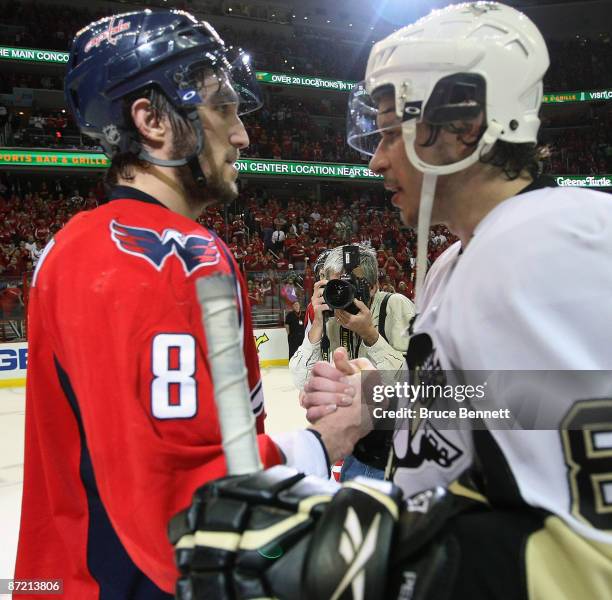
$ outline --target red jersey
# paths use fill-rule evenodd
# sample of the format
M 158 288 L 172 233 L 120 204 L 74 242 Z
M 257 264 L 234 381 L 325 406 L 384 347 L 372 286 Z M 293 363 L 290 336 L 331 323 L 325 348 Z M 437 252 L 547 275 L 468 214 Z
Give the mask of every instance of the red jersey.
M 279 450 L 263 432 L 263 397 L 245 283 L 224 242 L 197 223 L 165 208 L 150 196 L 130 187 L 117 187 L 108 205 L 76 215 L 46 248 L 31 285 L 29 310 L 29 358 L 26 400 L 25 466 L 21 525 L 15 578 L 63 579 L 64 598 L 85 599 L 170 598 L 178 575 L 166 531 L 170 517 L 190 504 L 194 489 L 226 472 L 200 308 L 196 297 L 195 280 L 221 272 L 234 274 L 238 296 L 240 329 L 253 410 L 257 418 L 259 451 L 265 467 L 280 463 Z

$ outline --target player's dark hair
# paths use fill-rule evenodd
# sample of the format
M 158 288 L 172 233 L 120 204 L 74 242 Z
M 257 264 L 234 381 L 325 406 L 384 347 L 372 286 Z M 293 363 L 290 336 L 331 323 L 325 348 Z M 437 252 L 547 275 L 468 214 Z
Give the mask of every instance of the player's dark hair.
M 490 151 L 479 158 L 479 162 L 500 168 L 508 180 L 515 180 L 526 170 L 532 178 L 536 178 L 541 172 L 542 148 L 532 143 L 512 143 L 498 140 Z M 435 144 L 441 128 L 460 136 L 469 131 L 469 127 L 463 129 L 453 124 L 443 125 L 437 125 L 429 124 L 430 134 L 427 140 L 421 146 L 426 147 Z M 463 144 L 467 146 L 476 146 L 485 130 L 484 126 L 475 141 L 469 143 L 460 137 Z
M 152 109 L 158 118 L 165 116 L 169 118 L 172 131 L 175 140 L 180 140 L 190 133 L 190 128 L 185 118 L 180 114 L 162 91 L 154 86 L 150 86 L 125 97 L 122 108 L 124 122 L 129 124 L 125 132 L 138 140 L 143 141 L 141 136 L 131 117 L 131 107 L 135 100 L 145 98 L 150 101 Z M 134 178 L 134 168 L 137 167 L 146 170 L 152 165 L 138 157 L 138 152 L 135 147 L 134 151 L 119 153 L 113 156 L 110 166 L 105 175 L 105 184 L 110 187 L 117 185 L 118 179 L 121 178 L 131 182 Z
M 491 151 L 479 158 L 481 163 L 490 165 L 501 168 L 508 180 L 515 180 L 526 170 L 532 178 L 536 178 L 539 174 L 541 170 L 540 166 L 541 152 L 539 147 L 532 143 L 511 143 L 497 140 Z

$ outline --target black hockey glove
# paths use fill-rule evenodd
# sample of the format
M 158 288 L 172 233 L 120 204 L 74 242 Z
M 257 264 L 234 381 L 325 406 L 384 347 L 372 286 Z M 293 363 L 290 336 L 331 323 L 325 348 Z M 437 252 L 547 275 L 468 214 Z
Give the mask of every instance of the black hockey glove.
M 335 483 L 304 475 L 286 466 L 278 466 L 255 474 L 228 478 L 208 483 L 195 492 L 192 505 L 172 519 L 169 530 L 170 541 L 175 545 L 177 563 L 182 575 L 177 584 L 176 597 L 180 600 L 242 600 L 264 598 L 324 600 L 328 599 L 387 598 L 385 594 L 389 559 L 402 503 L 401 491 L 390 483 L 364 479 L 349 482 L 340 487 Z

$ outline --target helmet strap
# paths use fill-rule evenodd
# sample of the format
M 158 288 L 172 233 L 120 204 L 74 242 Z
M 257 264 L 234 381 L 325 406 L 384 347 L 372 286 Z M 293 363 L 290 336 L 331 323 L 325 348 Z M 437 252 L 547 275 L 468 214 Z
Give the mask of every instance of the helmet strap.
M 201 167 L 199 160 L 199 156 L 204 146 L 204 132 L 197 110 L 194 109 L 186 113 L 186 117 L 191 124 L 196 134 L 196 151 L 184 159 L 161 159 L 153 156 L 141 146 L 137 157 L 156 166 L 169 167 L 188 166 L 197 185 L 202 188 L 206 188 L 206 177 Z
M 415 297 L 419 302 L 421 299 L 421 294 L 427 269 L 428 257 L 428 250 L 429 234 L 433 204 L 438 175 L 430 173 L 424 173 L 421 189 L 418 217 L 417 232 L 417 251 L 416 274 Z

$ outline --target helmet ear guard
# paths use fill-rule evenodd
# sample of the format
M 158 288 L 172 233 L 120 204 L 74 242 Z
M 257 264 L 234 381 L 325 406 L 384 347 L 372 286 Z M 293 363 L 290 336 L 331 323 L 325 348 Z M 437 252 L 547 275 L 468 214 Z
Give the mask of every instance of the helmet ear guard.
M 423 118 L 428 124 L 444 126 L 456 121 L 469 121 L 475 119 L 483 113 L 486 121 L 486 81 L 481 75 L 472 73 L 458 73 L 441 78 L 436 84 L 425 107 Z

